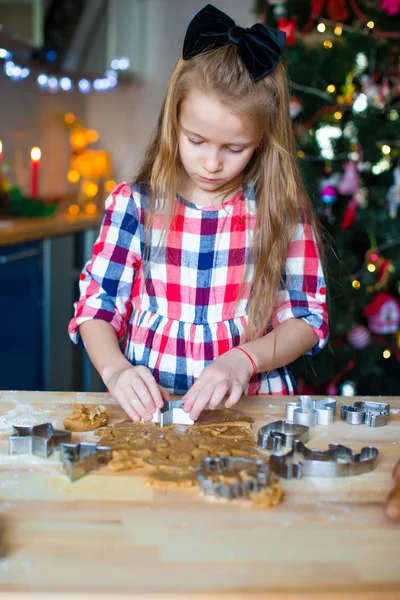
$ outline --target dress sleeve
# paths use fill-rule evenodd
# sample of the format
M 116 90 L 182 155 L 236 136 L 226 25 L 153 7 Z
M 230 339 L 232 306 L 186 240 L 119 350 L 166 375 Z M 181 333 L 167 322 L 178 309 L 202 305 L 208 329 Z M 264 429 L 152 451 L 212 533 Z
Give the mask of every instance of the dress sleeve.
M 116 187 L 105 202 L 105 211 L 98 237 L 94 245 L 92 257 L 85 265 L 80 276 L 80 298 L 74 305 L 74 316 L 69 324 L 68 330 L 70 337 L 75 344 L 83 346 L 78 327 L 87 320 L 98 319 L 106 321 L 113 326 L 119 339 L 123 337 L 132 311 L 132 292 L 133 284 L 141 263 L 138 211 L 129 184 L 123 183 Z
M 316 354 L 325 346 L 328 340 L 329 330 L 326 300 L 326 285 L 314 232 L 310 224 L 301 222 L 297 225 L 289 245 L 284 278 L 286 284 L 285 288 L 278 293 L 278 300 L 272 318 L 272 325 L 275 327 L 290 318 L 300 318 L 306 321 L 314 330 L 318 337 L 318 343 L 305 354 Z

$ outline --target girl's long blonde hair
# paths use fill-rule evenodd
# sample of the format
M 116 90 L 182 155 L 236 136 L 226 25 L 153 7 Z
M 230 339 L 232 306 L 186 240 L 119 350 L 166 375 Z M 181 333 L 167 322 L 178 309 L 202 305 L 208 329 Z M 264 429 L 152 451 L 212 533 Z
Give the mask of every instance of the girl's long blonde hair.
M 135 182 L 150 184 L 152 194 L 146 221 L 147 236 L 158 210 L 169 216 L 169 227 L 175 211 L 181 168 L 178 147 L 179 123 L 179 112 L 182 102 L 190 91 L 196 89 L 204 93 L 211 94 L 235 114 L 244 115 L 256 121 L 260 135 L 259 143 L 253 156 L 242 175 L 242 185 L 255 185 L 257 210 L 252 252 L 254 264 L 254 276 L 248 303 L 248 324 L 244 335 L 246 342 L 261 337 L 268 329 L 277 300 L 277 293 L 285 284 L 283 278 L 289 242 L 300 218 L 312 224 L 319 240 L 314 214 L 300 177 L 295 148 L 295 142 L 289 111 L 290 98 L 286 76 L 281 63 L 271 74 L 255 83 L 238 56 L 236 46 L 230 45 L 221 49 L 196 56 L 186 61 L 179 59 L 172 76 L 161 111 L 158 123 Z

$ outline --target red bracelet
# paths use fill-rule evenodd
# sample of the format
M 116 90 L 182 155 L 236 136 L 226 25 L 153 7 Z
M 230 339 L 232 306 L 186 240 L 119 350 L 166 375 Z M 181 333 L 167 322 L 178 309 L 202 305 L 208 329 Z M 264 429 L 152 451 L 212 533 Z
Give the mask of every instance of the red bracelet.
M 241 351 L 247 356 L 251 363 L 253 368 L 253 371 L 251 377 L 252 377 L 257 373 L 258 369 L 258 368 L 255 362 L 251 356 L 242 348 L 238 346 L 237 346 L 233 348 Z

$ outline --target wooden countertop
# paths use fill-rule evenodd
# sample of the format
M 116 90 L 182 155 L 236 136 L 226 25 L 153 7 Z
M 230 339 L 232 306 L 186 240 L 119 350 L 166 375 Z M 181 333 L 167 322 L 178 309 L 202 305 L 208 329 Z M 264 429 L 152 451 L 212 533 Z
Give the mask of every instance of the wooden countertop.
M 10 219 L 12 218 L 0 218 L 0 246 L 12 245 L 76 232 L 99 227 L 103 214 L 101 210 L 96 216 L 90 216 L 84 213 L 80 213 L 76 216 L 67 214 L 69 213 L 61 210 L 53 216 L 39 218 L 35 217 L 29 218 L 25 217 Z
M 108 394 L 1 392 L 0 400 L 0 512 L 6 556 L 0 560 L 0 596 L 14 598 L 76 598 L 75 593 L 86 594 L 85 598 L 162 598 L 254 598 L 310 600 L 346 599 L 381 600 L 400 599 L 400 523 L 391 522 L 384 514 L 383 503 L 391 487 L 391 471 L 400 454 L 400 397 L 379 399 L 390 402 L 392 412 L 387 426 L 374 429 L 366 425 L 352 426 L 337 420 L 329 427 L 318 426 L 310 431 L 310 447 L 325 448 L 334 440 L 357 450 L 366 444 L 379 447 L 379 462 L 376 471 L 342 479 L 306 478 L 281 482 L 286 496 L 282 504 L 270 510 L 258 511 L 232 503 L 211 502 L 201 497 L 198 490 L 159 490 L 148 487 L 131 472 L 112 473 L 105 467 L 71 484 L 59 463 L 58 452 L 46 460 L 31 456 L 8 456 L 7 440 L 12 424 L 35 424 L 48 421 L 59 427 L 75 401 L 91 404 L 103 403 L 109 408 L 111 424 L 124 417 L 123 411 Z M 286 397 L 246 397 L 236 407 L 255 419 L 255 427 L 283 418 Z M 94 440 L 93 433 L 80 434 L 81 439 Z M 358 399 L 338 398 L 340 405 Z

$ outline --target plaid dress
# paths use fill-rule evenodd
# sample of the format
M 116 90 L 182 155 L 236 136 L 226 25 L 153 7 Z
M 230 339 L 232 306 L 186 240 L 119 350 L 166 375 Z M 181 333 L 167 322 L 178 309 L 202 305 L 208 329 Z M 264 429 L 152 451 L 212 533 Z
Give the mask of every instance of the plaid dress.
M 145 256 L 144 219 L 150 196 L 148 187 L 121 183 L 106 200 L 104 217 L 91 260 L 84 266 L 80 279 L 80 298 L 75 304 L 75 314 L 69 325 L 70 338 L 82 346 L 78 328 L 85 320 L 100 319 L 109 322 L 116 331 L 122 351 L 131 364 L 148 366 L 157 381 L 171 393 L 183 395 L 211 361 L 240 343 L 247 320 L 247 301 L 253 273 L 253 264 L 249 268 L 241 301 L 236 301 L 244 270 L 249 258 L 255 222 L 256 206 L 254 190 L 248 187 L 221 206 L 206 207 L 196 205 L 179 197 L 176 216 L 164 240 L 162 240 L 163 217 L 158 215 L 150 235 L 151 248 L 158 247 L 149 266 Z M 328 333 L 325 282 L 311 225 L 299 223 L 289 247 L 286 265 L 290 274 L 288 290 L 280 292 L 271 325 L 275 327 L 289 318 L 301 318 L 311 325 L 318 337 L 318 343 L 308 354 L 317 353 L 326 344 Z M 272 394 L 289 395 L 294 393 L 294 383 L 287 367 L 256 374 L 246 387 L 245 394 Z

